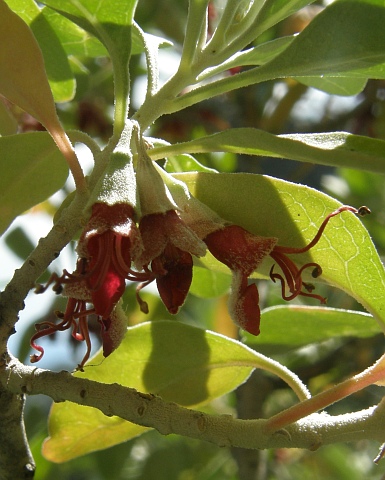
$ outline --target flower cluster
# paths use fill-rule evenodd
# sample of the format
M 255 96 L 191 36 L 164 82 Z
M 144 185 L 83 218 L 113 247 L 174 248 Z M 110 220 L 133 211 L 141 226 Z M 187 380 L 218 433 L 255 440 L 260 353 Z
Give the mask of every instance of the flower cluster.
M 90 355 L 91 344 L 88 326 L 88 316 L 94 314 L 100 322 L 104 356 L 108 356 L 120 343 L 126 330 L 126 318 L 120 304 L 127 280 L 137 282 L 137 300 L 141 310 L 147 314 L 148 306 L 140 297 L 141 289 L 155 280 L 162 301 L 170 314 L 176 314 L 185 301 L 192 281 L 194 257 L 203 257 L 208 249 L 214 257 L 228 267 L 232 273 L 232 283 L 229 301 L 229 311 L 234 321 L 245 330 L 255 335 L 259 334 L 260 320 L 259 297 L 256 283 L 248 281 L 251 274 L 258 269 L 265 258 L 270 256 L 274 263 L 270 271 L 270 280 L 281 283 L 283 299 L 290 300 L 300 295 L 312 297 L 325 304 L 325 299 L 313 292 L 314 286 L 302 280 L 303 271 L 311 268 L 313 277 L 318 277 L 322 272 L 321 266 L 311 261 L 299 267 L 290 256 L 308 252 L 319 240 L 329 220 L 344 211 L 362 214 L 369 212 L 365 208 L 358 210 L 352 207 L 342 206 L 326 217 L 312 241 L 302 248 L 285 247 L 278 244 L 278 238 L 254 235 L 238 225 L 232 224 L 224 220 L 192 196 L 185 185 L 159 170 L 146 153 L 144 143 L 138 140 L 138 161 L 134 171 L 132 166 L 121 168 L 117 162 L 106 184 L 109 189 L 115 184 L 121 184 L 121 174 L 130 175 L 126 183 L 133 189 L 132 175 L 135 175 L 135 201 L 132 196 L 118 195 L 112 199 L 100 193 L 90 208 L 91 214 L 81 234 L 77 249 L 79 259 L 75 270 L 72 274 L 65 270 L 61 276 L 53 275 L 46 286 L 39 288 L 40 293 L 52 284 L 55 291 L 69 297 L 65 312 L 57 312 L 58 323 L 46 321 L 36 325 L 36 331 L 31 340 L 31 345 L 38 353 L 31 356 L 32 363 L 40 360 L 45 351 L 35 342 L 42 337 L 71 328 L 74 339 L 86 342 L 87 351 L 79 367 L 83 368 Z M 115 182 L 120 167 L 120 182 Z

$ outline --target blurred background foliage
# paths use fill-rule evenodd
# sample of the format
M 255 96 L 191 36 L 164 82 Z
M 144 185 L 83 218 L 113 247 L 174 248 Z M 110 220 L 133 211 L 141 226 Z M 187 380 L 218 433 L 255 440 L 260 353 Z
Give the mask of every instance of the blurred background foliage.
M 37 466 L 36 479 L 77 480 L 131 479 L 144 480 L 263 480 L 308 479 L 351 480 L 384 478 L 385 464 L 374 465 L 372 460 L 377 454 L 378 446 L 368 442 L 327 446 L 315 452 L 298 450 L 250 451 L 237 449 L 229 450 L 177 436 L 163 437 L 152 431 L 124 444 L 59 465 L 48 462 L 40 455 L 41 445 L 47 434 L 46 422 L 50 401 L 44 397 L 28 398 L 26 414 L 27 429 Z M 385 140 L 385 82 L 369 80 L 363 92 L 353 98 L 328 95 L 289 79 L 266 82 L 220 96 L 158 120 L 148 134 L 172 142 L 185 141 L 232 127 L 255 127 L 274 133 L 345 131 Z M 236 156 L 232 154 L 204 154 L 196 156 L 202 164 L 222 172 L 250 172 L 270 175 L 311 186 L 327 193 L 344 203 L 356 206 L 367 205 L 373 212 L 365 222 L 381 257 L 385 250 L 385 199 L 384 178 L 379 174 L 320 166 L 279 159 Z M 376 360 L 383 351 L 383 336 L 362 339 L 336 339 L 281 354 L 275 357 L 297 373 L 309 387 L 312 393 L 316 393 L 365 368 Z M 71 58 L 77 82 L 76 98 L 68 104 L 58 105 L 60 118 L 67 129 L 82 129 L 103 145 L 111 135 L 113 92 L 111 64 L 107 58 Z M 243 418 L 265 417 L 281 410 L 296 401 L 282 381 L 257 371 L 237 391 L 206 406 L 205 410 L 214 413 L 230 413 Z M 135 18 L 144 30 L 170 40 L 175 47 L 161 49 L 161 78 L 166 79 L 176 66 L 182 42 L 188 2 L 184 0 L 140 0 Z M 12 225 L 5 236 L 5 251 L 22 261 L 33 248 L 36 232 L 36 218 L 42 215 L 49 219 L 72 187 L 69 182 L 63 191 L 37 207 Z M 238 333 L 228 316 L 225 297 L 202 299 L 191 294 L 177 319 L 237 338 Z M 13 342 L 13 352 L 23 361 L 28 362 L 30 337 L 36 321 L 50 316 L 54 310 L 63 309 L 65 300 L 48 294 L 40 298 L 36 318 L 25 317 Z M 136 307 L 134 287 L 129 285 L 124 300 L 131 324 L 171 317 L 152 291 L 143 291 L 143 296 L 150 306 L 150 315 L 145 317 Z M 269 30 L 265 35 L 271 39 L 300 31 L 326 5 L 321 1 L 306 8 Z M 362 409 L 378 402 L 383 390 L 374 386 L 328 409 L 329 413 L 340 413 Z M 71 369 L 77 362 L 77 345 L 66 336 L 49 338 L 52 351 L 58 346 L 60 354 L 55 355 L 55 369 Z M 145 62 L 142 54 L 132 56 L 132 113 L 140 105 L 145 77 Z M 327 297 L 331 306 L 360 310 L 355 301 L 340 292 L 323 285 L 318 293 Z M 262 308 L 282 303 L 279 287 L 261 280 L 258 284 Z M 12 113 L 18 131 L 40 130 L 41 126 L 25 113 L 13 108 Z M 74 245 L 70 245 L 51 270 L 66 268 L 70 271 L 75 262 Z M 222 4 L 218 0 L 211 11 L 212 26 Z M 8 273 L 3 269 L 1 283 L 6 283 Z M 93 327 L 96 333 L 99 328 L 96 320 Z M 51 369 L 53 359 L 47 355 Z M 98 343 L 96 334 L 92 342 Z

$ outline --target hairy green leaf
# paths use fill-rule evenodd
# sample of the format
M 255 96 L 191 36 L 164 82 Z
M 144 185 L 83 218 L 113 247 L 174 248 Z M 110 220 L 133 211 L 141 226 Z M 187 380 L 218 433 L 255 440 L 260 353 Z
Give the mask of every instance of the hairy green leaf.
M 381 173 L 385 173 L 385 141 L 343 132 L 338 132 L 307 134 L 274 135 L 261 130 L 250 128 L 230 129 L 208 136 L 195 139 L 188 142 L 154 148 L 149 150 L 149 155 L 155 160 L 183 153 L 200 153 L 221 151 L 281 158 L 332 166 L 358 169 Z
M 261 334 L 257 337 L 245 333 L 248 345 L 259 345 L 281 346 L 295 348 L 337 337 L 355 337 L 366 338 L 382 332 L 378 324 L 370 314 L 334 308 L 301 306 L 277 306 L 263 310 L 261 317 Z
M 130 84 L 129 73 L 129 60 L 131 55 L 132 35 L 132 23 L 136 5 L 138 0 L 100 0 L 96 2 L 92 0 L 47 0 L 43 3 L 63 15 L 76 24 L 99 39 L 106 48 L 112 61 L 114 77 L 115 95 L 115 121 L 114 127 L 118 130 L 122 130 L 127 116 L 129 101 L 129 88 Z
M 75 82 L 73 74 L 69 64 L 67 55 L 55 31 L 45 17 L 43 12 L 36 4 L 33 0 L 6 0 L 8 5 L 28 24 L 40 46 L 43 55 L 45 67 L 54 98 L 56 102 L 63 102 L 71 100 L 75 94 Z
M 68 167 L 62 155 L 47 132 L 34 132 L 23 134 L 8 136 L 0 138 L 0 167 L 1 171 L 0 182 L 0 233 L 4 232 L 15 218 L 26 210 L 43 201 L 62 187 L 68 175 Z
M 53 126 L 58 130 L 58 120 L 51 90 L 46 74 L 43 57 L 39 46 L 32 32 L 25 22 L 8 7 L 4 0 L 0 0 L 0 93 L 33 116 L 45 126 L 49 128 Z

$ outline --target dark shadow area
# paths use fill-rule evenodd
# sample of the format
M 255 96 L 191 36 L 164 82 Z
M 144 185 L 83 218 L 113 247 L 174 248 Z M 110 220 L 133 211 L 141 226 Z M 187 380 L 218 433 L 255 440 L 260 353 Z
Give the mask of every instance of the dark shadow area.
M 242 215 L 242 227 L 257 235 L 268 237 L 277 237 L 280 244 L 298 247 L 304 246 L 304 241 L 301 233 L 287 207 L 282 201 L 282 194 L 287 196 L 291 194 L 285 192 L 285 182 L 265 176 L 246 173 L 223 173 L 219 175 L 210 173 L 197 173 L 196 177 L 195 196 L 225 219 L 236 224 L 240 224 L 239 217 L 239 212 L 247 212 L 247 215 Z M 298 205 L 298 218 L 306 209 L 306 205 Z M 303 188 L 298 184 L 298 189 Z M 292 198 L 293 204 L 296 199 Z
M 166 401 L 172 401 L 184 406 L 196 405 L 206 400 L 208 395 L 207 383 L 209 375 L 208 365 L 210 358 L 210 350 L 205 337 L 205 331 L 174 321 L 153 321 L 151 327 L 153 346 L 152 353 L 144 370 L 143 381 L 147 391 L 159 395 Z

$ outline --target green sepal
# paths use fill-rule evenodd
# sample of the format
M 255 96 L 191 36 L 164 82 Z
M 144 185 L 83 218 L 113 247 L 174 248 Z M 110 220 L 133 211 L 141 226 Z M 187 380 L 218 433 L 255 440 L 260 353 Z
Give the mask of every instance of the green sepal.
M 172 197 L 161 176 L 157 170 L 155 165 L 147 153 L 147 149 L 138 125 L 135 128 L 134 138 L 137 154 L 136 171 L 138 190 L 140 198 L 142 216 L 153 214 L 164 213 L 171 210 L 175 210 L 177 207 Z
M 95 203 L 104 203 L 110 206 L 119 203 L 128 203 L 136 209 L 138 206 L 135 173 L 133 167 L 131 154 L 120 151 L 114 151 L 111 155 L 108 165 L 103 175 L 97 184 L 90 198 L 88 206 L 91 206 Z
M 133 165 L 133 158 L 130 145 L 133 125 L 129 122 L 125 128 L 117 145 L 111 154 L 107 165 L 104 172 L 101 176 L 91 194 L 87 207 L 91 208 L 94 203 L 104 203 L 111 206 L 120 203 L 125 203 L 131 205 L 139 215 L 140 209 L 137 188 L 136 176 Z

